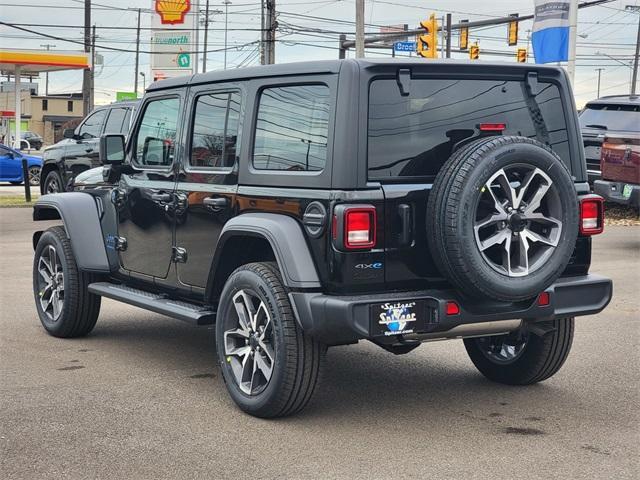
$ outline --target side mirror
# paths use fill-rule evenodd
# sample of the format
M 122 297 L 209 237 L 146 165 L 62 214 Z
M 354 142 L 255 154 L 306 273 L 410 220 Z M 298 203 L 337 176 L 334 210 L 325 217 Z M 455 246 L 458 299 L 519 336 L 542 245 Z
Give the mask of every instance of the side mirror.
M 125 159 L 125 139 L 124 135 L 118 134 L 104 134 L 100 139 L 100 161 L 105 165 L 121 165 Z
M 75 137 L 75 130 L 71 128 L 68 128 L 63 130 L 63 137 L 71 139 Z

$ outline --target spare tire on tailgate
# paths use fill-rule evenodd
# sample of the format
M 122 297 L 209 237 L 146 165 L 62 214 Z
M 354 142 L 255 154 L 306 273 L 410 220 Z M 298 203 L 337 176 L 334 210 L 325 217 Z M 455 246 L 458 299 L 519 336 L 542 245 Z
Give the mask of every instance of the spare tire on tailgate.
M 428 201 L 426 225 L 431 253 L 442 274 L 465 295 L 478 298 L 491 298 L 503 301 L 518 301 L 534 297 L 554 282 L 565 269 L 573 252 L 577 236 L 579 211 L 575 189 L 571 176 L 559 157 L 545 145 L 529 138 L 514 136 L 501 136 L 476 140 L 454 152 L 436 177 Z

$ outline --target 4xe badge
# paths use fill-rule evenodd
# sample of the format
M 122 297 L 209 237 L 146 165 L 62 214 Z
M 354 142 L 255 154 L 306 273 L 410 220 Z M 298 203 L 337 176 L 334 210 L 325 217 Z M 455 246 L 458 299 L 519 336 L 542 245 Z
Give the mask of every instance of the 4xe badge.
M 417 321 L 415 310 L 416 302 L 409 302 L 407 303 L 387 303 L 380 305 L 382 311 L 379 315 L 378 323 L 381 325 L 386 325 L 388 330 L 384 332 L 385 336 L 412 333 L 413 329 L 410 324 Z

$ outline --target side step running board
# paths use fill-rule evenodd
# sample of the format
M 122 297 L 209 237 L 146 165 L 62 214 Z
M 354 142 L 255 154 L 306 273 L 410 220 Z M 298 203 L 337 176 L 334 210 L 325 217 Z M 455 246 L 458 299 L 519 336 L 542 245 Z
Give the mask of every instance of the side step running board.
M 119 285 L 106 282 L 98 282 L 89 284 L 88 289 L 91 293 L 116 300 L 148 310 L 165 315 L 197 325 L 210 325 L 215 323 L 216 312 L 211 310 L 207 310 L 206 307 L 181 301 L 168 299 L 164 295 L 152 293 L 122 285 Z

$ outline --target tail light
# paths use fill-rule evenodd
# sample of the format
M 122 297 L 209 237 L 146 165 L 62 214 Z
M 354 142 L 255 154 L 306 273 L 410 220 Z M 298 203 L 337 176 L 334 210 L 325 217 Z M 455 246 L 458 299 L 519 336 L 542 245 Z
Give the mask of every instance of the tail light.
M 454 316 L 460 314 L 460 308 L 458 304 L 454 301 L 447 301 L 446 304 L 446 315 L 449 316 Z
M 374 247 L 376 243 L 376 211 L 375 207 L 368 205 L 340 205 L 335 208 L 333 222 L 333 238 L 339 249 L 354 250 L 370 249 Z
M 591 194 L 580 197 L 580 235 L 593 235 L 602 233 L 604 226 L 604 207 L 603 198 L 597 195 Z
M 505 130 L 506 128 L 506 124 L 504 123 L 483 123 L 479 124 L 479 131 L 497 132 L 501 132 Z

